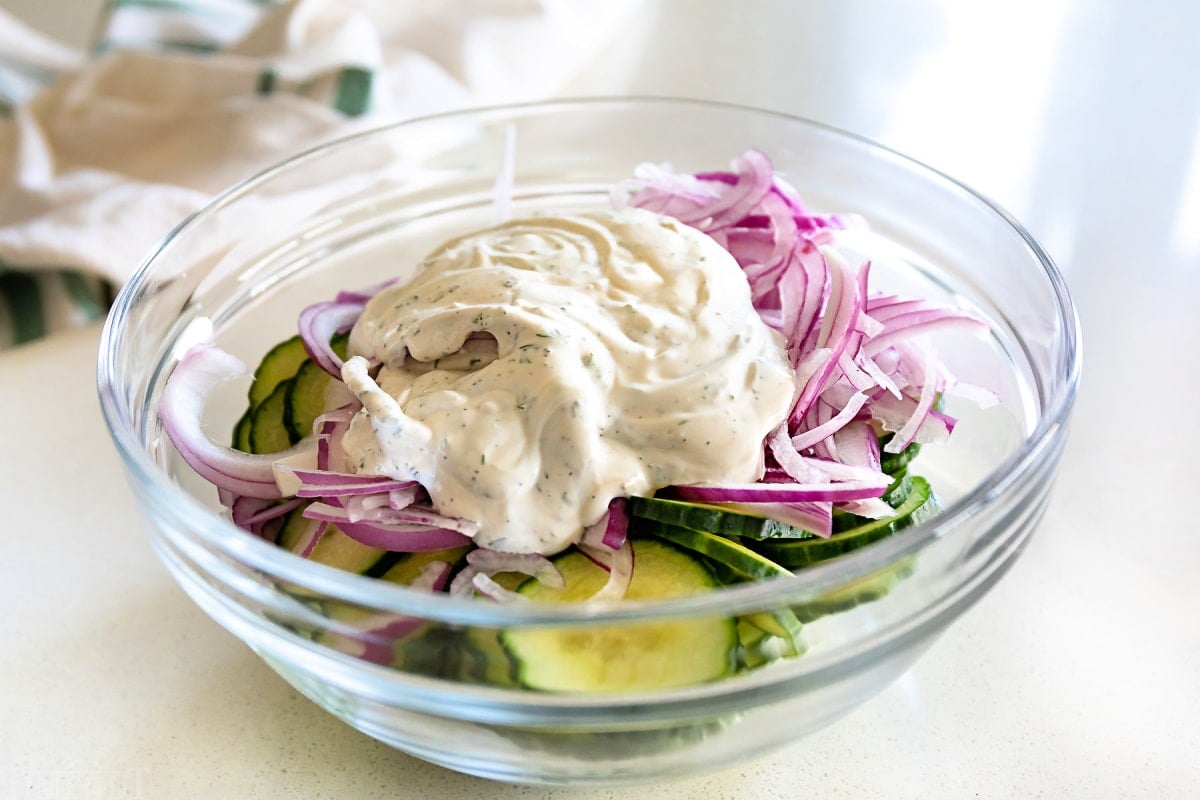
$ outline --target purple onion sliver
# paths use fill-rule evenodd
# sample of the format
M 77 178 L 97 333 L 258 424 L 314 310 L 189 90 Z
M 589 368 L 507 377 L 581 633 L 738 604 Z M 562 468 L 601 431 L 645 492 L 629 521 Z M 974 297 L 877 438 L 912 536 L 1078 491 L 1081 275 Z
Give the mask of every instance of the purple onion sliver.
M 303 504 L 304 500 L 297 498 L 284 502 L 258 501 L 267 503 L 256 507 L 248 502 L 241 504 L 251 498 L 239 498 L 232 510 L 232 518 L 235 524 L 244 528 L 259 525 L 269 520 L 284 516 Z
M 422 486 L 414 482 L 413 486 L 389 490 L 388 495 L 388 501 L 387 505 L 394 510 L 398 510 L 406 508 L 417 502 L 424 495 L 424 490 Z
M 370 518 L 372 513 L 383 507 L 387 507 L 389 500 L 389 493 L 374 493 L 348 496 L 340 498 L 341 506 L 345 509 L 348 521 L 355 522 Z
M 513 572 L 528 575 L 538 580 L 542 584 L 552 588 L 563 588 L 565 583 L 561 573 L 546 556 L 533 553 L 513 553 L 497 551 L 485 548 L 476 548 L 467 554 L 467 562 L 477 568 L 480 574 L 491 575 L 501 572 Z
M 409 526 L 405 527 L 389 526 L 369 521 L 356 522 L 358 523 L 342 522 L 337 523 L 338 528 L 349 537 L 365 545 L 393 552 L 425 552 L 469 545 L 471 540 L 459 532 L 442 528 L 423 526 Z
M 837 502 L 881 496 L 887 488 L 874 485 L 859 485 L 850 483 L 803 484 L 735 484 L 715 486 L 670 486 L 667 494 L 680 499 L 705 502 L 768 503 L 823 502 L 828 501 Z
M 383 508 L 379 509 L 377 518 L 380 522 L 395 523 L 407 523 L 445 528 L 458 531 L 468 536 L 472 536 L 479 531 L 479 524 L 473 521 L 444 515 L 431 508 L 409 506 L 401 509 Z
M 614 551 L 619 550 L 624 544 L 627 538 L 629 523 L 628 503 L 626 499 L 618 497 L 609 502 L 607 517 L 604 527 L 604 532 L 601 542 L 602 546 Z
M 594 548 L 587 545 L 578 545 L 581 553 L 609 573 L 606 583 L 594 594 L 588 598 L 588 602 L 615 602 L 624 598 L 633 577 L 635 557 L 634 550 L 629 542 L 625 541 L 616 551 L 609 551 L 602 548 Z
M 365 303 L 359 302 L 324 302 L 309 306 L 302 311 L 298 320 L 299 333 L 307 353 L 323 370 L 340 380 L 342 360 L 333 350 L 330 341 L 333 335 L 350 329 L 362 313 Z
M 164 388 L 159 407 L 159 415 L 164 431 L 181 456 L 190 467 L 221 490 L 238 495 L 277 500 L 282 495 L 274 479 L 274 465 L 277 460 L 295 455 L 310 446 L 304 442 L 287 451 L 273 454 L 247 454 L 212 442 L 202 428 L 201 420 L 207 395 L 215 385 L 246 373 L 246 367 L 240 360 L 212 345 L 200 344 L 191 348 L 179 362 Z
M 303 512 L 306 517 L 334 523 L 349 537 L 366 545 L 395 552 L 421 552 L 461 546 L 470 543 L 470 539 L 457 531 L 435 526 L 419 524 L 397 524 L 373 520 L 350 521 L 346 509 L 325 503 L 311 503 Z

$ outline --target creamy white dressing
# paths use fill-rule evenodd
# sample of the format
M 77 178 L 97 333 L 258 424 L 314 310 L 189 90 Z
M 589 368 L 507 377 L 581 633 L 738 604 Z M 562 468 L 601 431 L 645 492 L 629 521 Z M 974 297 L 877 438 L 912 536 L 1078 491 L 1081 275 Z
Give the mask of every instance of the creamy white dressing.
M 385 288 L 371 300 L 352 332 L 344 379 L 363 404 L 343 443 L 349 464 L 356 471 L 421 481 L 442 513 L 479 522 L 478 545 L 507 551 L 552 554 L 578 540 L 584 528 L 600 519 L 613 497 L 651 494 L 665 485 L 707 482 L 750 482 L 763 475 L 763 439 L 786 415 L 794 394 L 794 378 L 778 334 L 765 325 L 752 307 L 746 278 L 730 254 L 706 235 L 675 220 L 636 208 L 620 211 L 526 218 L 450 241 L 426 259 L 410 283 Z M 383 364 L 372 378 L 369 361 Z

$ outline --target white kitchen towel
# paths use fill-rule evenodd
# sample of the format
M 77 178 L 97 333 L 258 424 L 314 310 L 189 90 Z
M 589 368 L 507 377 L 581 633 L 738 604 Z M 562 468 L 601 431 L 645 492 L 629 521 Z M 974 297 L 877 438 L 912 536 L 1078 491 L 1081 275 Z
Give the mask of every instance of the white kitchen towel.
M 92 54 L 85 58 L 41 37 L 0 12 L 0 346 L 25 341 L 103 314 L 106 287 L 121 285 L 159 238 L 220 190 L 289 155 L 362 128 L 440 110 L 553 96 L 614 37 L 642 0 L 596 3 L 571 0 L 304 0 L 111 0 Z

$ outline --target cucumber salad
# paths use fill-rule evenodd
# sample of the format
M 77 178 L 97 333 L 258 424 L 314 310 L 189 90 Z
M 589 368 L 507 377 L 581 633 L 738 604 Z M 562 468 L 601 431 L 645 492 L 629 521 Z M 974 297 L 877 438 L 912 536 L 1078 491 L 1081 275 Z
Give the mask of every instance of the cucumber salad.
M 937 511 L 931 486 L 908 466 L 921 447 L 948 438 L 956 421 L 942 410 L 943 394 L 958 392 L 980 403 L 995 401 L 989 391 L 956 382 L 927 340 L 933 330 L 986 333 L 986 323 L 960 309 L 872 289 L 869 231 L 857 216 L 813 213 L 758 150 L 736 157 L 730 170 L 685 175 L 647 163 L 612 190 L 610 209 L 520 217 L 451 239 L 398 279 L 367 289 L 352 288 L 299 312 L 298 333 L 269 350 L 258 365 L 230 448 L 210 440 L 200 422 L 213 386 L 246 373 L 243 362 L 212 345 L 196 345 L 177 363 L 159 405 L 163 429 L 186 463 L 215 485 L 236 526 L 307 559 L 379 580 L 498 603 L 608 603 L 676 597 L 784 575 L 877 541 Z M 421 672 L 550 691 L 620 691 L 665 688 L 709 681 L 801 653 L 809 608 L 710 620 L 565 631 L 552 628 L 468 635 L 422 647 L 437 654 Z M 416 620 L 348 620 L 366 630 L 347 648 L 368 661 L 400 665 L 408 642 L 430 634 Z M 826 608 L 869 601 L 888 588 L 877 580 Z

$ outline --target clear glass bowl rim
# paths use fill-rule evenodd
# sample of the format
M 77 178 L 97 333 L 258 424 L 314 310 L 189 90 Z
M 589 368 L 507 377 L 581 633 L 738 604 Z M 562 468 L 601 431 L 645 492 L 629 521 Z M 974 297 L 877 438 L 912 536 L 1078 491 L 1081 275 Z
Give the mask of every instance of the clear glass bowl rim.
M 800 116 L 732 103 L 678 97 L 623 96 L 564 99 L 479 107 L 417 117 L 362 131 L 296 154 L 230 187 L 183 221 L 150 252 L 116 298 L 102 330 L 97 364 L 97 384 L 102 413 L 112 438 L 134 483 L 151 492 L 188 535 L 252 568 L 339 600 L 445 623 L 482 626 L 584 624 L 728 614 L 809 600 L 826 591 L 884 568 L 944 536 L 952 535 L 959 525 L 996 498 L 1012 490 L 1045 459 L 1059 448 L 1077 392 L 1081 367 L 1081 348 L 1077 313 L 1062 275 L 1036 239 L 1002 207 L 954 178 L 858 134 Z M 1064 347 L 1037 425 L 1016 450 L 967 493 L 929 521 L 834 560 L 805 568 L 799 574 L 671 600 L 624 603 L 605 607 L 482 603 L 476 600 L 429 594 L 335 570 L 306 560 L 247 534 L 225 517 L 216 514 L 167 476 L 151 457 L 138 437 L 131 409 L 124 402 L 118 363 L 123 323 L 159 259 L 167 253 L 180 233 L 248 194 L 270 179 L 363 139 L 444 120 L 467 119 L 498 121 L 513 115 L 563 113 L 658 105 L 703 108 L 777 119 L 782 123 L 813 129 L 889 159 L 981 206 L 1018 234 L 1045 275 L 1053 292 Z

